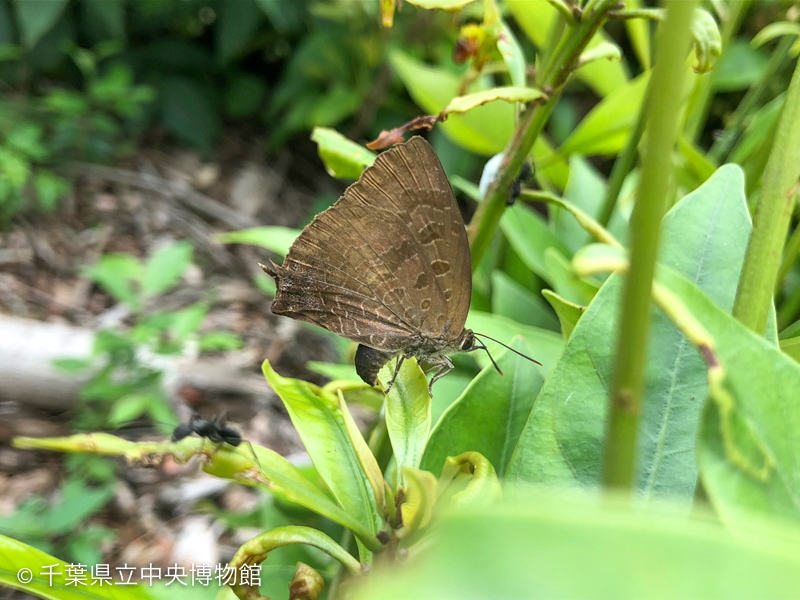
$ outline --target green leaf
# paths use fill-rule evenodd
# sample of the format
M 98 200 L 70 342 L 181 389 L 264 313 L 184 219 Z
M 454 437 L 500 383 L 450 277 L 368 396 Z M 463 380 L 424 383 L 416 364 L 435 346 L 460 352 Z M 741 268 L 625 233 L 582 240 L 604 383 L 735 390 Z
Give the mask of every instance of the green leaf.
M 122 397 L 115 401 L 112 406 L 108 419 L 108 423 L 113 427 L 128 423 L 146 414 L 151 403 L 156 402 L 162 402 L 161 398 L 145 392 L 136 392 Z
M 352 517 L 375 535 L 381 528 L 381 516 L 377 510 L 376 498 L 351 440 L 344 417 L 336 399 L 322 392 L 317 386 L 298 380 L 280 377 L 266 360 L 263 365 L 263 372 L 269 383 L 282 400 L 297 431 L 317 470 L 340 505 Z
M 405 359 L 391 389 L 386 396 L 386 410 L 385 414 L 386 424 L 398 471 L 407 466 L 414 468 L 419 467 L 431 427 L 431 398 L 428 393 L 428 381 L 415 359 Z M 379 381 L 385 390 L 388 384 L 393 378 L 396 361 L 392 360 L 383 367 L 379 374 Z M 403 484 L 397 481 L 398 486 Z
M 518 283 L 504 272 L 498 270 L 491 273 L 492 289 L 492 312 L 527 325 L 555 331 L 559 325 L 558 321 L 546 304 L 540 297 Z
M 223 65 L 238 57 L 253 41 L 254 36 L 258 30 L 262 12 L 254 0 L 236 0 L 232 2 L 223 2 L 218 8 L 218 20 L 214 27 L 217 61 Z
M 442 9 L 447 11 L 456 12 L 468 4 L 476 0 L 405 0 L 410 4 L 418 6 L 425 9 Z
M 238 74 L 231 79 L 225 91 L 224 103 L 226 113 L 230 118 L 239 119 L 255 115 L 262 105 L 267 94 L 267 85 L 261 77 L 247 74 Z
M 482 508 L 465 509 L 446 518 L 431 535 L 437 542 L 429 546 L 423 560 L 407 562 L 362 579 L 352 594 L 353 600 L 452 600 L 470 598 L 529 600 L 541 598 L 791 598 L 800 596 L 798 531 L 777 522 L 745 536 L 734 535 L 709 519 L 687 520 L 664 511 L 643 513 L 609 499 L 602 503 L 580 498 L 570 499 L 544 494 L 529 494 L 518 504 L 501 503 Z
M 747 89 L 758 81 L 765 69 L 769 58 L 768 54 L 763 50 L 754 48 L 745 40 L 733 40 L 715 66 L 713 70 L 713 77 L 714 89 L 718 91 L 727 92 Z
M 457 144 L 475 153 L 486 155 L 492 155 L 503 151 L 513 132 L 515 110 L 513 105 L 495 102 L 483 105 L 461 115 L 454 115 L 441 125 L 442 129 L 449 138 Z M 414 101 L 425 111 L 431 114 L 439 114 L 453 98 L 459 96 L 459 78 L 446 70 L 430 67 L 399 51 L 390 52 L 390 62 Z M 489 85 L 478 83 L 476 91 L 487 91 Z
M 91 368 L 93 363 L 89 359 L 69 358 L 62 359 L 57 359 L 52 361 L 52 365 L 63 372 L 70 373 L 79 373 L 87 370 Z
M 478 335 L 482 334 L 494 338 L 504 344 L 510 344 L 515 337 L 522 336 L 531 346 L 533 350 L 531 357 L 544 364 L 541 373 L 549 373 L 556 363 L 565 345 L 560 335 L 555 332 L 525 325 L 499 315 L 471 310 L 466 323 L 466 327 L 470 328 Z M 491 363 L 483 352 L 476 352 L 471 354 L 483 368 Z M 501 353 L 504 348 L 490 340 L 484 340 L 493 355 Z
M 587 50 L 580 56 L 578 68 L 583 68 L 595 61 L 602 60 L 620 61 L 622 57 L 621 51 L 617 45 L 612 42 L 604 41 Z
M 264 226 L 237 231 L 218 234 L 214 236 L 214 241 L 218 243 L 229 244 L 246 244 L 253 245 L 265 248 L 281 256 L 285 256 L 296 239 L 300 234 L 300 230 L 293 229 L 279 226 Z
M 626 19 L 625 24 L 630 42 L 639 61 L 642 67 L 645 71 L 651 67 L 650 50 L 650 25 L 648 20 L 644 19 Z M 643 4 L 641 0 L 628 0 L 626 3 L 626 8 L 641 8 Z
M 546 249 L 544 253 L 545 266 L 556 292 L 569 301 L 583 306 L 590 303 L 599 289 L 599 283 L 578 277 L 573 270 L 569 261 L 553 247 Z
M 333 129 L 321 127 L 315 127 L 310 138 L 318 144 L 318 151 L 329 173 L 335 177 L 350 179 L 358 179 L 365 168 L 372 165 L 376 157 L 375 153 L 352 141 Z
M 601 154 L 608 156 L 618 154 L 626 143 L 630 129 L 634 124 L 645 94 L 649 78 L 649 71 L 620 86 L 610 93 L 587 114 L 572 134 L 564 143 L 558 151 L 561 156 L 568 156 L 574 153 L 585 155 Z
M 191 263 L 193 254 L 193 247 L 191 243 L 186 241 L 182 241 L 169 244 L 158 249 L 147 261 L 142 279 L 142 293 L 149 298 L 167 292 L 178 283 Z
M 525 33 L 537 47 L 541 49 L 547 46 L 550 34 L 556 19 L 561 18 L 556 9 L 546 2 L 542 1 L 520 0 L 505 0 L 504 4 L 509 10 Z M 625 85 L 628 79 L 626 69 L 622 63 L 617 61 L 601 61 L 592 63 L 576 72 L 574 76 L 583 81 L 602 97 L 606 96 Z M 602 31 L 593 37 L 587 46 L 587 52 L 603 42 L 613 41 Z
M 103 26 L 109 38 L 116 40 L 124 40 L 125 36 L 126 7 L 124 0 L 83 0 L 85 5 Z
M 138 259 L 128 254 L 116 253 L 103 255 L 96 265 L 84 268 L 83 274 L 99 285 L 108 293 L 117 300 L 126 304 L 133 308 L 138 307 L 139 299 L 133 288 L 132 282 L 138 282 L 142 276 L 144 269 Z
M 547 225 L 542 217 L 526 207 L 519 204 L 516 204 L 504 212 L 501 222 L 501 229 L 511 245 L 527 266 L 537 275 L 546 281 L 550 281 L 551 276 L 545 264 L 544 256 L 547 249 L 553 247 L 566 257 L 571 255 L 568 249 Z
M 472 382 L 459 399 L 446 410 L 431 434 L 422 463 L 422 468 L 439 476 L 447 457 L 470 451 L 480 452 L 500 473 L 505 471 L 520 434 L 544 379 L 537 365 L 509 351 L 495 357 L 504 376 L 499 375 L 492 365 L 487 366 Z M 512 345 L 514 349 L 528 356 L 535 355 L 532 349 L 522 338 L 517 338 Z
M 599 485 L 607 397 L 616 349 L 614 343 L 622 284 L 616 275 L 607 280 L 574 329 L 561 358 L 542 389 L 507 472 L 508 481 L 591 485 Z M 646 389 L 640 421 L 636 486 L 646 499 L 669 496 L 691 505 L 696 481 L 695 444 L 701 409 L 706 395 L 707 379 L 703 362 L 685 338 L 661 312 L 654 310 L 649 343 Z M 728 165 L 718 170 L 705 184 L 679 202 L 664 218 L 661 263 L 683 272 L 726 309 L 731 309 L 751 225 L 744 197 L 742 172 L 737 166 Z
M 545 94 L 538 89 L 526 87 L 499 87 L 454 98 L 448 104 L 442 111 L 442 115 L 448 115 L 467 112 L 487 103 L 497 100 L 503 100 L 507 102 L 521 102 L 525 103 L 530 102 L 536 99 L 545 97 Z
M 35 174 L 34 185 L 38 201 L 41 207 L 48 212 L 54 211 L 57 207 L 59 201 L 70 191 L 71 187 L 70 183 L 66 180 L 51 172 L 46 170 L 40 170 Z
M 201 336 L 198 343 L 201 351 L 225 351 L 236 350 L 242 348 L 243 344 L 241 337 L 231 332 L 225 331 L 212 331 Z
M 585 311 L 585 307 L 570 302 L 550 290 L 543 290 L 542 294 L 547 301 L 551 304 L 557 315 L 561 325 L 562 334 L 565 340 L 569 339 L 578 321 Z
M 404 501 L 400 506 L 402 527 L 398 530 L 397 535 L 399 539 L 407 538 L 430 522 L 437 496 L 437 480 L 431 473 L 404 465 L 401 472 L 405 487 Z
M 697 57 L 697 64 L 694 68 L 695 72 L 700 73 L 705 73 L 711 70 L 715 61 L 722 53 L 722 41 L 720 32 L 716 22 L 709 12 L 703 9 L 695 9 L 691 24 L 691 29 L 696 57 Z
M 28 49 L 33 48 L 41 38 L 45 34 L 55 25 L 68 3 L 68 0 L 14 0 L 21 37 L 24 44 Z
M 588 161 L 579 156 L 572 156 L 569 162 L 570 176 L 564 192 L 564 200 L 575 206 L 591 217 L 597 218 L 605 193 L 605 181 L 595 169 L 590 165 Z M 583 246 L 592 241 L 590 234 L 581 226 L 570 212 L 558 206 L 550 205 L 551 221 L 556 234 L 573 253 Z
M 0 585 L 13 589 L 17 589 L 50 600 L 153 600 L 143 586 L 88 585 L 84 586 L 75 586 L 74 579 L 69 577 L 68 564 L 33 547 L 13 539 L 0 535 Z M 33 577 L 29 583 L 21 583 L 17 574 L 28 569 Z M 92 580 L 88 565 L 85 574 L 86 584 L 91 584 Z M 53 572 L 52 580 L 46 573 Z
M 381 470 L 376 459 L 361 433 L 347 406 L 341 389 L 336 390 L 339 401 L 338 405 L 348 431 L 351 443 L 357 454 L 365 475 L 370 483 L 377 506 L 377 511 L 380 516 L 386 513 L 386 503 L 385 490 L 386 484 Z
M 183 340 L 187 337 L 196 333 L 202 324 L 209 310 L 209 306 L 204 302 L 198 302 L 194 304 L 167 314 L 170 318 L 169 329 L 172 334 L 179 340 Z
M 219 111 L 209 89 L 203 86 L 198 80 L 177 76 L 169 76 L 162 79 L 159 84 L 162 122 L 166 130 L 180 139 L 205 151 L 210 151 L 221 131 L 221 123 L 219 117 Z
M 753 37 L 750 44 L 755 47 L 759 47 L 776 38 L 786 35 L 794 36 L 796 37 L 800 36 L 800 24 L 790 21 L 780 21 L 767 24 Z
M 508 69 L 512 85 L 518 87 L 525 87 L 527 82 L 526 67 L 525 57 L 522 48 L 511 30 L 506 23 L 500 21 L 497 25 L 497 47 Z M 526 102 L 530 100 L 520 100 Z

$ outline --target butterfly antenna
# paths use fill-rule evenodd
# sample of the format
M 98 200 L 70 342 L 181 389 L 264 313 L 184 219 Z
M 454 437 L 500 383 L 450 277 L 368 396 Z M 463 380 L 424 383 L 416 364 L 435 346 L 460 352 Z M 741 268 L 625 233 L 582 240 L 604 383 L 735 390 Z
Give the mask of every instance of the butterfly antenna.
M 499 367 L 486 346 L 482 341 L 480 346 L 474 346 L 473 348 L 478 350 L 482 350 L 486 351 L 487 355 L 494 367 L 500 375 L 500 376 L 504 376 L 502 371 Z
M 478 334 L 476 333 L 473 335 L 488 339 L 506 348 L 516 354 L 542 367 L 542 363 L 518 351 L 504 343 L 487 335 L 483 334 Z M 485 344 L 484 345 L 484 349 L 486 349 Z M 488 355 L 488 348 L 487 350 L 486 350 Z

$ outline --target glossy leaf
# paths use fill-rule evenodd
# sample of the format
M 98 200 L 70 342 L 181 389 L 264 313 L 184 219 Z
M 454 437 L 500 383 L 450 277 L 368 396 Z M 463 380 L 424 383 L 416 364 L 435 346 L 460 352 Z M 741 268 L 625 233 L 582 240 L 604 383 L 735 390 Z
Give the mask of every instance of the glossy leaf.
M 421 467 L 438 475 L 441 471 L 447 457 L 469 451 L 479 451 L 501 474 L 505 471 L 519 436 L 527 419 L 544 378 L 537 365 L 509 351 L 495 357 L 503 373 L 502 378 L 490 364 L 475 378 L 458 400 L 447 409 L 431 434 Z M 533 357 L 534 351 L 524 339 L 517 338 L 512 345 L 513 349 Z
M 398 537 L 402 539 L 408 537 L 425 526 L 430 522 L 436 498 L 437 479 L 429 472 L 406 466 L 402 470 L 402 476 L 405 483 L 405 499 L 400 508 L 402 516 L 403 527 L 397 532 Z
M 559 326 L 558 320 L 553 313 L 539 295 L 535 294 L 517 282 L 502 271 L 497 270 L 491 274 L 492 288 L 492 312 L 499 315 L 504 316 L 524 324 L 551 330 L 558 330 Z
M 527 82 L 525 57 L 522 48 L 511 30 L 504 22 L 500 21 L 497 26 L 497 47 L 508 69 L 512 85 L 518 87 L 524 87 Z
M 377 502 L 356 450 L 353 445 L 343 415 L 336 399 L 329 394 L 322 394 L 320 388 L 300 380 L 284 378 L 272 369 L 266 360 L 263 365 L 264 376 L 284 403 L 295 427 L 318 472 L 342 508 L 374 533 L 378 532 L 381 526 L 381 517 L 377 510 Z
M 585 307 L 569 302 L 555 293 L 549 290 L 544 290 L 542 293 L 545 298 L 551 305 L 555 311 L 560 321 L 562 334 L 566 341 L 570 336 L 578 321 L 585 311 Z
M 599 284 L 579 277 L 575 274 L 569 261 L 559 252 L 554 248 L 546 248 L 544 255 L 545 265 L 554 288 L 557 293 L 569 301 L 583 306 L 588 305 L 596 294 L 599 288 Z
M 315 127 L 310 138 L 317 144 L 319 154 L 330 174 L 335 177 L 355 180 L 359 178 L 363 170 L 374 162 L 376 155 L 370 150 L 350 140 L 335 130 L 323 127 Z
M 237 231 L 218 234 L 214 237 L 214 241 L 218 243 L 229 244 L 249 244 L 265 248 L 281 256 L 285 256 L 292 244 L 299 235 L 301 230 L 278 226 L 264 226 Z
M 526 103 L 544 97 L 544 93 L 537 89 L 528 87 L 499 87 L 467 95 L 454 98 L 442 111 L 442 115 L 448 115 L 467 112 L 474 109 L 479 106 L 498 100 L 502 100 L 506 102 L 521 102 Z
M 87 585 L 76 585 L 75 580 L 82 577 L 70 577 L 66 563 L 35 548 L 13 539 L 0 535 L 0 586 L 23 591 L 48 600 L 151 600 L 152 596 L 146 590 L 145 586 L 91 585 L 93 579 L 88 566 L 84 566 L 83 580 Z M 27 577 L 28 572 L 32 580 L 26 583 L 21 583 L 20 579 Z M 52 579 L 47 573 L 53 573 Z
M 353 600 L 461 600 L 465 598 L 531 600 L 541 598 L 653 599 L 662 598 L 792 598 L 800 595 L 798 531 L 777 523 L 746 536 L 734 535 L 709 520 L 690 520 L 666 512 L 641 514 L 620 503 L 553 499 L 552 495 L 533 495 L 524 497 L 524 503 L 495 505 L 482 509 L 464 510 L 447 518 L 434 533 L 436 540 L 422 560 L 409 561 L 396 569 L 374 572 L 358 584 Z
M 507 473 L 508 481 L 593 485 L 599 484 L 607 397 L 616 349 L 614 344 L 621 283 L 616 275 L 607 280 L 574 329 L 561 359 L 544 386 L 522 435 Z M 690 505 L 696 482 L 695 443 L 701 410 L 706 394 L 707 378 L 703 362 L 685 338 L 662 313 L 653 311 L 646 376 L 647 381 L 640 424 L 636 486 L 646 499 L 673 496 Z M 706 183 L 675 206 L 664 219 L 661 262 L 681 272 L 694 281 L 721 305 L 729 309 L 732 304 L 750 228 L 749 217 L 744 198 L 742 172 L 737 166 L 729 165 L 722 168 Z
M 476 0 L 405 0 L 410 4 L 418 6 L 427 9 L 439 9 L 456 12 L 468 4 Z
M 362 467 L 372 488 L 377 505 L 378 514 L 384 514 L 386 507 L 385 489 L 386 485 L 380 468 L 375 457 L 364 439 L 346 404 L 342 390 L 336 389 L 340 410 L 349 434 L 350 440 L 357 454 Z
M 466 452 L 456 456 L 446 458 L 438 484 L 439 506 L 450 508 L 459 507 L 477 507 L 494 505 L 502 496 L 502 489 L 494 468 L 490 462 L 478 452 Z
M 570 160 L 570 176 L 564 192 L 564 199 L 593 218 L 597 218 L 605 193 L 605 181 L 588 161 L 579 156 L 573 156 Z M 575 217 L 563 208 L 551 205 L 551 221 L 558 236 L 569 249 L 573 253 L 586 244 L 592 241 L 590 235 L 577 221 Z
M 619 153 L 626 143 L 629 131 L 634 124 L 646 91 L 649 76 L 648 72 L 618 87 L 593 108 L 559 149 L 559 155 L 566 156 L 574 153 L 586 156 L 595 154 L 612 155 Z
M 537 275 L 546 281 L 551 281 L 551 275 L 548 271 L 544 258 L 545 251 L 552 247 L 558 250 L 562 255 L 571 256 L 569 250 L 547 225 L 542 217 L 525 206 L 516 204 L 510 208 L 506 210 L 501 220 L 501 229 L 511 245 L 530 269 Z
M 405 359 L 391 389 L 386 395 L 386 409 L 385 418 L 388 432 L 398 469 L 408 466 L 414 468 L 419 466 L 431 426 L 431 399 L 428 393 L 428 381 L 415 359 Z M 396 361 L 391 359 L 379 372 L 379 382 L 385 390 L 394 376 Z

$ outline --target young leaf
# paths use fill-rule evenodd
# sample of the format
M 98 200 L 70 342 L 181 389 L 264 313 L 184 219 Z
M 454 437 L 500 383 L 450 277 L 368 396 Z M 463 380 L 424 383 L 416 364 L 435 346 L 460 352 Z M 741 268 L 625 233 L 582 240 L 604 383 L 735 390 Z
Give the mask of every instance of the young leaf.
M 364 169 L 372 164 L 376 157 L 374 152 L 348 139 L 333 129 L 322 127 L 315 127 L 310 138 L 318 144 L 318 151 L 329 173 L 335 177 L 355 180 L 359 178 Z
M 427 379 L 415 360 L 409 359 L 403 361 L 400 372 L 394 380 L 394 384 L 386 396 L 386 423 L 398 469 L 406 466 L 418 468 L 430 432 L 431 424 L 431 398 L 428 393 L 428 384 Z M 385 390 L 388 384 L 394 377 L 396 362 L 393 360 L 386 364 L 379 373 L 379 381 Z
M 160 248 L 147 260 L 141 286 L 143 295 L 148 298 L 167 292 L 179 282 L 192 260 L 193 250 L 191 243 L 183 241 L 173 243 Z
M 503 374 L 502 378 L 490 364 L 474 379 L 459 399 L 446 410 L 430 436 L 421 467 L 437 475 L 441 472 L 447 457 L 467 451 L 478 451 L 501 472 L 505 472 L 512 453 L 544 379 L 537 365 L 509 351 L 505 351 L 495 358 Z M 535 355 L 532 349 L 522 338 L 517 338 L 512 345 L 514 349 L 529 356 Z

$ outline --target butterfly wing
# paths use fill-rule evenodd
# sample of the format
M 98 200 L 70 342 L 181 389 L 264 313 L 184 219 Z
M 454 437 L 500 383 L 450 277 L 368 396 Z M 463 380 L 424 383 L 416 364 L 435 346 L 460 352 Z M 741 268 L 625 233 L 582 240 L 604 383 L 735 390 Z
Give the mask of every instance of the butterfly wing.
M 471 292 L 470 254 L 465 228 L 451 188 L 437 155 L 424 139 L 415 137 L 408 142 L 381 154 L 334 206 L 317 216 L 295 241 L 281 267 L 275 269 L 277 290 L 272 312 L 319 325 L 333 332 L 370 347 L 392 352 L 402 351 L 419 339 L 453 340 L 462 332 L 468 311 Z

